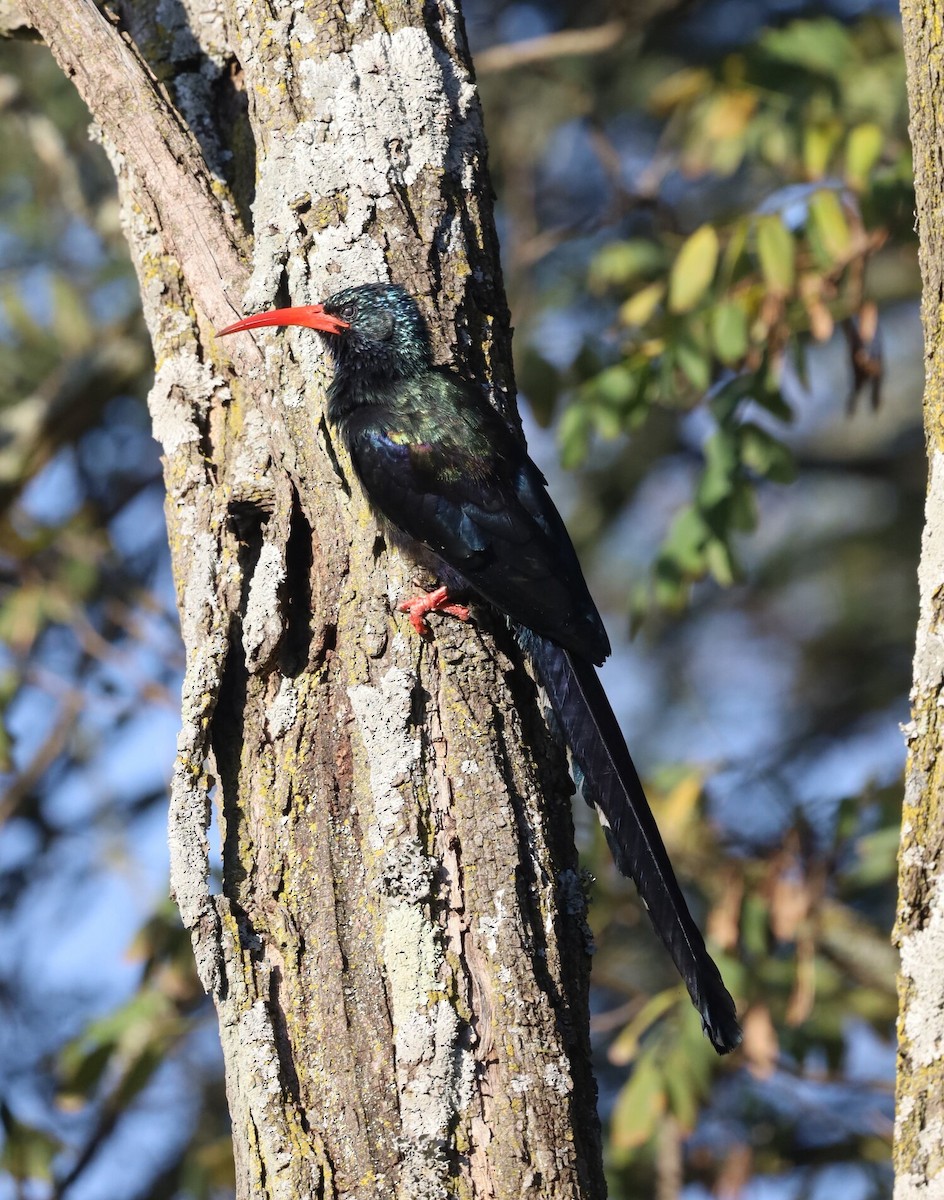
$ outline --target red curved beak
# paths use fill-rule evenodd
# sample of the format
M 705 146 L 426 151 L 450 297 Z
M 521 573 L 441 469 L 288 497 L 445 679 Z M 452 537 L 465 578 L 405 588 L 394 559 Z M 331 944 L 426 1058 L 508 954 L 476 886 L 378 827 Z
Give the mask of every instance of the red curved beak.
M 259 327 L 297 325 L 328 333 L 337 334 L 349 327 L 349 323 L 332 314 L 326 312 L 322 305 L 310 305 L 265 311 L 245 318 L 219 331 L 217 336 L 222 336 Z

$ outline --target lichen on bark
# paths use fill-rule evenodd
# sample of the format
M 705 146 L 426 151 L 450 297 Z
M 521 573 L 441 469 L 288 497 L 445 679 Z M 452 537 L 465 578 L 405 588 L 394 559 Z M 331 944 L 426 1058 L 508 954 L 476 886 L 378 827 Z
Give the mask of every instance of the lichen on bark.
M 384 538 L 324 418 L 325 363 L 316 338 L 305 332 L 217 341 L 212 333 L 248 306 L 317 301 L 341 284 L 392 277 L 416 294 L 430 319 L 437 354 L 453 359 L 514 419 L 509 323 L 501 285 L 480 114 L 459 12 L 451 0 L 301 6 L 281 0 L 119 4 L 119 29 L 89 1 L 26 0 L 27 13 L 87 100 L 118 177 L 124 219 L 158 365 L 150 406 L 164 453 L 169 535 L 187 658 L 171 805 L 172 885 L 219 1016 L 241 1197 L 600 1197 L 604 1192 L 587 1034 L 587 942 L 563 756 L 548 734 L 518 648 L 503 625 L 481 610 L 470 627 L 437 618 L 431 642 L 414 637 L 393 603 L 417 572 Z M 208 887 L 209 794 L 214 788 L 220 807 L 223 871 L 218 894 Z
M 944 732 L 941 698 L 944 687 L 944 639 L 941 635 L 944 546 L 944 325 L 940 300 L 944 294 L 944 175 L 940 151 L 944 140 L 944 7 L 939 0 L 903 0 L 902 10 L 908 82 L 923 293 L 926 380 L 924 402 L 925 433 L 930 467 L 919 577 L 920 605 L 915 654 L 911 721 L 906 729 L 908 756 L 899 861 L 899 902 L 896 939 L 901 952 L 899 1038 L 895 1140 L 896 1200 L 944 1195 L 944 1027 L 941 1000 L 944 989 Z

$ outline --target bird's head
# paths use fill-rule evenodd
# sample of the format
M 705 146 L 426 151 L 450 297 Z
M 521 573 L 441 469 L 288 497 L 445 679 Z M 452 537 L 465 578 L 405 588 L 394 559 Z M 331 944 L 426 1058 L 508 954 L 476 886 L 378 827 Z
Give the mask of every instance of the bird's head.
M 414 299 L 398 285 L 377 283 L 355 286 L 339 291 L 322 304 L 271 310 L 248 317 L 220 331 L 219 336 L 266 326 L 301 325 L 327 335 L 326 340 L 339 373 L 374 375 L 388 379 L 408 377 L 426 369 L 430 363 L 429 335 L 425 322 Z

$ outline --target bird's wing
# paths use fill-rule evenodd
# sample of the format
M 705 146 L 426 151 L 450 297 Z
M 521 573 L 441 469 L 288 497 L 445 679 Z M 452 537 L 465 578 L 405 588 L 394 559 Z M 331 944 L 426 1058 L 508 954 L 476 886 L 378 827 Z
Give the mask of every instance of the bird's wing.
M 493 431 L 488 453 L 476 452 L 457 440 L 420 440 L 414 432 L 374 421 L 351 438 L 351 455 L 367 492 L 377 509 L 400 530 L 430 549 L 467 580 L 472 588 L 512 619 L 598 662 L 610 652 L 606 634 L 583 578 L 570 539 L 547 493 L 540 472 L 506 432 Z

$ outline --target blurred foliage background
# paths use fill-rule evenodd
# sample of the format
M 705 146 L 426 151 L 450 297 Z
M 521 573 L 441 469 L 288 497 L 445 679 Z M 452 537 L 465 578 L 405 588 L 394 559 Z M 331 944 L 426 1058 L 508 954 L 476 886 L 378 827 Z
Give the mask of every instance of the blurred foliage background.
M 485 108 L 524 414 L 531 444 L 574 533 L 617 649 L 604 674 L 683 881 L 746 1017 L 743 1052 L 716 1059 L 628 883 L 616 876 L 590 812 L 574 809 L 594 895 L 594 1032 L 612 1197 L 872 1198 L 890 1196 L 895 1004 L 892 928 L 898 812 L 924 486 L 917 264 L 900 30 L 893 4 L 783 0 L 589 0 L 470 0 L 465 9 Z M 231 1153 L 215 1026 L 166 891 L 165 784 L 173 752 L 181 657 L 163 524 L 160 467 L 143 403 L 152 367 L 108 165 L 76 97 L 42 46 L 0 42 L 0 543 L 0 768 L 0 1197 L 218 1198 L 232 1194 Z

